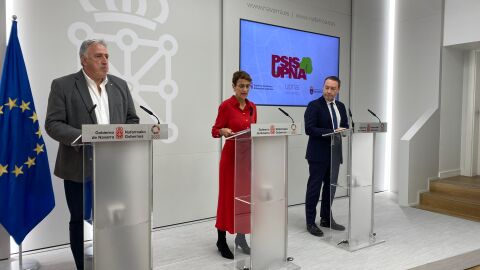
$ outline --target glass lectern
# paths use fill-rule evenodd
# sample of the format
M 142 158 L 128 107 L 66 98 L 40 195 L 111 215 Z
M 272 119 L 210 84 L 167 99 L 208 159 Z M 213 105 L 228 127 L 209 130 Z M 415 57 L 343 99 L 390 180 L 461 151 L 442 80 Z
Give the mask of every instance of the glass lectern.
M 374 228 L 374 163 L 375 143 L 376 133 L 386 132 L 387 128 L 386 123 L 356 123 L 357 127 L 353 130 L 347 130 L 323 135 L 331 138 L 330 201 L 331 205 L 336 193 L 347 194 L 346 200 L 338 200 L 332 207 L 332 212 L 330 215 L 330 228 L 326 233 L 325 240 L 336 246 L 350 251 L 354 251 L 363 248 L 384 242 L 383 240 L 378 240 Z M 334 230 L 332 226 L 336 223 L 346 226 L 344 231 Z M 346 165 L 347 176 L 337 173 Z M 343 157 L 343 148 L 348 147 L 349 157 Z
M 244 254 L 242 249 L 236 247 L 234 253 L 234 269 L 267 270 L 272 269 L 301 269 L 287 257 L 287 221 L 288 217 L 287 206 L 287 196 L 288 192 L 287 183 L 288 136 L 298 134 L 301 129 L 300 124 L 291 124 L 258 124 L 252 125 L 251 130 L 240 135 L 228 138 L 235 141 L 234 218 L 235 232 L 245 234 L 251 248 L 250 254 Z
M 151 233 L 152 199 L 152 153 L 153 139 L 166 139 L 168 135 L 168 125 L 129 124 L 119 125 L 82 125 L 82 136 L 84 156 L 84 219 L 93 226 L 93 242 L 85 241 L 85 252 L 84 269 L 101 270 L 109 269 L 122 270 L 152 270 Z

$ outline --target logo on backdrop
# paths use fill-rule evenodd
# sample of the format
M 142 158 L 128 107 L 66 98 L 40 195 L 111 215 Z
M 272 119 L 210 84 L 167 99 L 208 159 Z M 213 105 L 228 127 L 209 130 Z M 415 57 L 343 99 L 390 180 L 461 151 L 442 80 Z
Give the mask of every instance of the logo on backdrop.
M 94 0 L 78 0 L 84 11 L 94 18 L 93 24 L 90 19 L 86 22 L 78 21 L 71 24 L 68 30 L 68 37 L 78 50 L 83 39 L 104 39 L 107 43 L 111 52 L 110 73 L 119 76 L 127 81 L 134 101 L 139 104 L 144 104 L 157 115 L 165 117 L 160 122 L 169 124 L 169 139 L 161 142 L 172 143 L 178 139 L 178 127 L 173 121 L 173 101 L 178 94 L 178 87 L 172 76 L 172 59 L 178 48 L 177 40 L 170 34 L 160 32 L 160 25 L 166 23 L 169 13 L 169 5 L 167 0 L 124 0 L 118 1 L 106 0 L 102 1 Z M 160 112 L 151 109 L 161 104 L 165 111 Z M 158 73 L 163 70 L 163 74 Z
M 312 60 L 308 57 L 303 57 L 300 62 L 300 58 L 296 57 L 288 56 L 272 55 L 271 62 L 271 73 L 274 78 L 286 78 L 300 80 L 300 79 L 307 80 L 307 74 L 311 74 L 313 70 Z

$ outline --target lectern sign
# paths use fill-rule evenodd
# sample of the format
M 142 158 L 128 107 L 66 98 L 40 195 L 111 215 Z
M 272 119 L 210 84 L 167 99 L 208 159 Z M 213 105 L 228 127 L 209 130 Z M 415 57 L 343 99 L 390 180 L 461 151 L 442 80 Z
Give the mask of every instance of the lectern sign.
M 275 136 L 296 135 L 301 135 L 301 123 L 270 123 L 268 124 L 251 124 L 251 137 L 271 136 Z
M 380 122 L 362 122 L 360 123 L 356 123 L 355 129 L 354 132 L 361 133 L 380 133 L 387 132 L 387 123 L 383 122 L 379 123 Z
M 108 125 L 82 125 L 82 142 L 97 142 L 120 141 L 130 141 L 153 140 L 167 138 L 168 134 L 168 124 L 112 124 Z

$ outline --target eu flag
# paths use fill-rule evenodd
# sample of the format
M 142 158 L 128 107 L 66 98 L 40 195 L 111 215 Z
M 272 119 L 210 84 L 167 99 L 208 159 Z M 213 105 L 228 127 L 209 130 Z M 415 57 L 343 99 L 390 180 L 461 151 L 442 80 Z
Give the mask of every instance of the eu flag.
M 9 41 L 7 46 L 0 85 L 0 222 L 20 246 L 27 234 L 49 214 L 54 207 L 55 203 L 46 149 L 37 117 L 25 64 L 17 34 L 17 22 L 13 20 Z

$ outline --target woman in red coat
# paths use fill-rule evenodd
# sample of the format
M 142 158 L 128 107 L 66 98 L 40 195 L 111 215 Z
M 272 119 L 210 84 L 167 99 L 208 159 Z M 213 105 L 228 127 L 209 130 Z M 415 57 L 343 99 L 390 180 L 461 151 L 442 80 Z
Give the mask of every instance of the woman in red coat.
M 239 228 L 235 228 L 234 223 L 234 182 L 235 140 L 226 140 L 221 155 L 219 175 L 219 193 L 217 211 L 216 227 L 218 231 L 218 240 L 216 245 L 222 256 L 229 259 L 233 259 L 233 255 L 228 246 L 226 240 L 226 231 L 232 234 L 237 233 L 235 240 L 235 245 L 240 247 L 244 253 L 249 254 L 250 250 L 243 233 L 248 233 L 249 228 L 245 228 L 240 232 Z M 216 138 L 232 136 L 237 132 L 250 128 L 250 123 L 256 123 L 257 117 L 256 105 L 247 99 L 252 80 L 249 74 L 243 71 L 238 71 L 233 74 L 232 85 L 234 91 L 234 95 L 222 103 L 219 107 L 218 114 L 214 125 L 212 128 L 212 136 Z

